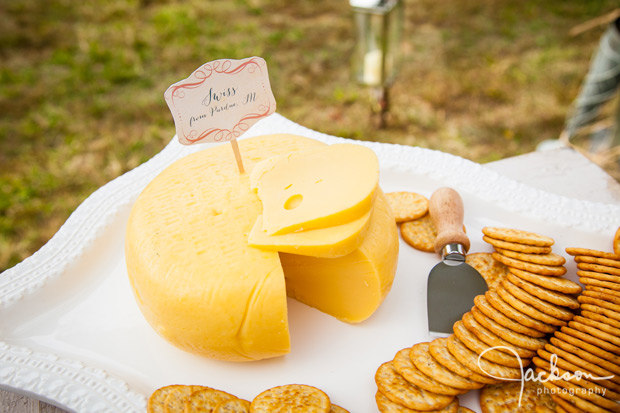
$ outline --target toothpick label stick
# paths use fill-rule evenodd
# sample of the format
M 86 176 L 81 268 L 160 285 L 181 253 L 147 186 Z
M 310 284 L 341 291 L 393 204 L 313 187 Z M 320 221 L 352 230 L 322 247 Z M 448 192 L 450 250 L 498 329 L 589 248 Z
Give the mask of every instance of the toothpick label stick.
M 201 142 L 223 142 L 230 141 L 240 173 L 244 172 L 242 160 L 236 140 L 240 136 L 259 120 L 275 112 L 276 103 L 270 86 L 266 62 L 261 57 L 252 57 L 240 60 L 222 59 L 206 63 L 194 71 L 189 77 L 170 86 L 163 94 L 174 119 L 177 137 L 182 144 L 188 145 Z

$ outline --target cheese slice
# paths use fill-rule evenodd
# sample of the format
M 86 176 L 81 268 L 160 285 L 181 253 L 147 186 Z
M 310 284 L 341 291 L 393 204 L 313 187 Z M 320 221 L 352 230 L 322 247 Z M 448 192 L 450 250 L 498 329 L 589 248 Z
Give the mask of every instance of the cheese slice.
M 379 172 L 378 159 L 372 150 L 364 146 L 353 144 L 337 144 L 270 159 L 256 167 L 252 173 L 251 182 L 256 189 L 263 206 L 262 228 L 267 235 L 278 235 L 298 231 L 329 227 L 352 221 L 364 215 L 371 209 L 378 184 Z
M 360 247 L 351 253 L 339 258 L 321 258 L 281 253 L 280 256 L 286 279 L 286 288 L 289 296 L 346 322 L 355 323 L 363 321 L 372 315 L 381 304 L 391 288 L 397 267 L 399 240 L 396 226 L 392 212 L 383 193 L 379 189 L 373 210 L 368 231 Z
M 344 224 L 331 227 L 314 229 L 279 235 L 268 235 L 262 228 L 262 216 L 258 217 L 249 235 L 248 241 L 251 246 L 268 250 L 310 256 L 328 258 L 336 258 L 349 254 L 359 247 L 363 241 L 370 225 L 371 209 L 367 213 L 352 221 Z
M 290 351 L 290 343 L 287 314 L 285 281 L 278 254 L 249 246 L 247 237 L 262 209 L 261 202 L 250 186 L 248 174 L 239 174 L 230 145 L 220 145 L 188 156 L 170 165 L 146 187 L 133 206 L 126 230 L 126 259 L 128 275 L 139 307 L 146 319 L 161 336 L 182 349 L 216 359 L 239 361 L 255 360 L 278 356 Z M 286 154 L 324 145 L 318 141 L 291 135 L 274 135 L 239 140 L 239 146 L 246 170 L 251 170 L 256 163 L 279 154 Z

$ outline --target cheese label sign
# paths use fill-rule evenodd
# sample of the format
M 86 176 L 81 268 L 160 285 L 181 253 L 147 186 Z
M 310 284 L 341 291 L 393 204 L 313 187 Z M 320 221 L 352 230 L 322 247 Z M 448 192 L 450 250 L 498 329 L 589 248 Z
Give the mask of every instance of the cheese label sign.
M 275 112 L 276 103 L 270 86 L 266 61 L 259 57 L 252 57 L 239 60 L 223 59 L 205 63 L 193 72 L 189 77 L 170 86 L 163 95 L 174 118 L 177 137 L 182 144 L 188 145 L 201 142 L 233 142 L 259 120 Z

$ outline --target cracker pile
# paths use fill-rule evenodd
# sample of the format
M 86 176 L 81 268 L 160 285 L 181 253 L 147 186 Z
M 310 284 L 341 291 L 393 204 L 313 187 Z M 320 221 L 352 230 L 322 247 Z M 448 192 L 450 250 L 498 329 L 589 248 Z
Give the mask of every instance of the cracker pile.
M 437 230 L 433 221 L 429 213 L 429 200 L 424 196 L 414 192 L 406 192 L 391 192 L 385 194 L 389 204 L 395 217 L 395 221 L 399 226 L 401 235 L 404 241 L 414 248 L 421 251 L 435 253 L 434 245 L 437 235 Z M 466 232 L 465 225 L 462 230 Z
M 454 324 L 452 336 L 418 344 L 399 350 L 392 360 L 382 364 L 376 372 L 375 379 L 378 388 L 376 399 L 380 412 L 400 411 L 404 408 L 414 411 L 458 411 L 458 395 L 471 390 L 522 378 L 522 371 L 548 342 L 546 336 L 567 325 L 580 305 L 575 295 L 582 291 L 581 285 L 562 277 L 566 273 L 565 258 L 552 252 L 553 239 L 529 232 L 504 228 L 485 227 L 483 231 L 485 241 L 494 246 L 494 252 L 469 254 L 467 262 L 479 271 L 490 288 L 485 294 L 476 297 L 472 309 Z M 535 405 L 529 404 L 521 411 L 532 411 Z M 552 399 L 547 404 L 554 406 Z
M 195 385 L 171 385 L 159 388 L 153 392 L 148 401 L 147 408 L 147 413 L 286 413 L 298 412 L 319 413 L 349 413 L 346 409 L 332 403 L 326 393 L 313 386 L 298 384 L 289 384 L 270 388 L 260 393 L 250 402 L 223 391 L 205 386 Z
M 538 356 L 533 359 L 537 374 L 549 381 L 543 383 L 559 407 L 557 411 L 574 412 L 620 412 L 620 330 L 620 254 L 580 248 L 567 248 L 566 252 L 574 257 L 580 282 L 585 285 L 585 289 L 577 298 L 581 306 L 580 314 L 576 316 L 550 338 L 550 343 L 538 351 Z M 590 375 L 579 378 L 585 374 Z
M 386 193 L 386 197 L 393 213 L 395 217 L 395 221 L 399 225 L 402 238 L 411 246 L 419 250 L 427 252 L 434 252 L 434 242 L 437 235 L 437 231 L 429 213 L 429 200 L 424 196 L 414 192 L 402 192 L 392 192 Z

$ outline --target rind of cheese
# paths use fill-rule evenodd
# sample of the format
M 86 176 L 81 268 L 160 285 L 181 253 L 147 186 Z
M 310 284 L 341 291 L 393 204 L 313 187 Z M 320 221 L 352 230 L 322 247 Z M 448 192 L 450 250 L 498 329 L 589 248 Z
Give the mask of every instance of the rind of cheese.
M 252 174 L 251 183 L 256 189 L 263 206 L 262 229 L 269 235 L 277 235 L 299 231 L 334 226 L 354 220 L 365 214 L 371 209 L 379 179 L 379 164 L 375 153 L 369 148 L 354 144 L 336 144 L 270 159 L 256 167 Z
M 133 206 L 126 230 L 126 262 L 130 282 L 139 307 L 146 319 L 158 333 L 173 344 L 185 350 L 216 359 L 239 361 L 257 360 L 282 355 L 290 351 L 285 282 L 278 253 L 249 247 L 247 237 L 262 209 L 261 202 L 250 186 L 248 174 L 239 174 L 230 145 L 220 145 L 185 157 L 169 166 L 146 187 Z M 275 155 L 292 153 L 323 145 L 317 141 L 293 135 L 272 135 L 239 140 L 239 145 L 245 168 L 250 171 L 256 163 Z
M 391 288 L 397 267 L 399 240 L 397 229 L 392 212 L 383 193 L 378 190 L 368 231 L 361 246 L 350 254 L 339 258 L 320 258 L 282 253 L 280 255 L 286 279 L 287 295 L 297 300 L 344 321 L 351 323 L 358 323 L 370 317 L 381 304 Z
M 262 228 L 262 215 L 257 219 L 250 233 L 248 241 L 251 246 L 267 250 L 310 256 L 326 258 L 336 258 L 349 254 L 359 247 L 363 241 L 370 225 L 371 209 L 367 213 L 352 221 L 344 224 L 331 227 L 315 229 L 279 235 L 267 235 Z

